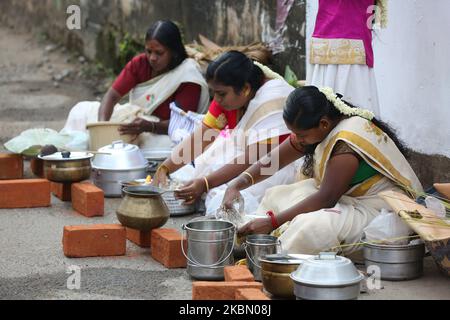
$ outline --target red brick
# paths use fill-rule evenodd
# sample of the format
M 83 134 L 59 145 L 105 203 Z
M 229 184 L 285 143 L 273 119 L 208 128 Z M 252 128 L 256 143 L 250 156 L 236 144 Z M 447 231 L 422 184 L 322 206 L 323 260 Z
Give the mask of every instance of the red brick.
M 4 153 L 0 155 L 0 180 L 4 180 L 23 179 L 23 156 L 16 154 L 10 154 Z
M 151 231 L 145 232 L 142 231 L 129 228 L 126 228 L 126 235 L 127 239 L 131 241 L 137 245 L 144 248 L 147 248 L 151 247 Z
M 43 179 L 27 179 L 23 180 L 10 180 L 0 181 L 0 208 L 26 208 L 45 207 L 49 207 L 51 204 L 50 181 Z
M 270 298 L 265 294 L 264 294 L 262 290 L 258 289 L 248 288 L 250 289 L 240 289 L 236 290 L 235 300 L 270 300 Z
M 30 162 L 30 168 L 34 175 L 40 178 L 44 178 L 44 161 L 38 158 L 33 158 Z
M 63 201 L 71 201 L 71 191 L 72 183 L 63 183 L 51 182 L 51 192 L 58 198 Z
M 121 256 L 126 254 L 126 234 L 125 227 L 118 224 L 101 224 L 98 225 L 65 226 L 63 236 L 63 251 L 65 256 L 73 258 L 108 256 Z
M 182 252 L 181 245 L 182 237 L 181 233 L 174 229 L 154 229 L 151 233 L 151 254 L 154 259 L 162 264 L 167 268 L 184 268 L 188 265 L 185 257 Z M 187 243 L 186 238 L 183 241 L 184 248 L 186 249 Z
M 253 274 L 250 271 L 247 266 L 240 265 L 238 266 L 228 266 L 224 267 L 224 273 L 225 281 L 229 281 L 227 282 L 234 281 L 238 281 L 251 282 L 255 281 Z
M 104 216 L 104 192 L 93 184 L 84 182 L 82 183 L 76 183 L 72 184 L 71 192 L 72 196 L 72 205 L 74 210 L 87 217 Z
M 255 289 L 262 290 L 263 287 L 261 283 L 257 282 L 222 282 L 202 281 L 193 282 L 192 293 L 192 300 L 235 300 L 236 294 L 237 289 Z

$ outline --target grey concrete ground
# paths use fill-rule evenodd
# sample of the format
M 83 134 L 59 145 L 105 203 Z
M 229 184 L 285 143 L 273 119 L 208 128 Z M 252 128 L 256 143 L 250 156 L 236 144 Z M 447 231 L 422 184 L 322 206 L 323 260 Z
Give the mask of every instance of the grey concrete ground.
M 128 241 L 126 257 L 69 259 L 64 256 L 62 250 L 62 232 L 65 225 L 108 223 L 118 223 L 115 213 L 121 199 L 106 199 L 105 217 L 87 219 L 72 210 L 70 203 L 64 203 L 53 197 L 51 208 L 0 210 L 0 299 L 116 299 L 187 300 L 191 298 L 191 280 L 184 269 L 168 270 L 151 258 L 149 249 L 142 249 Z M 96 95 L 77 75 L 81 67 L 80 63 L 67 61 L 68 53 L 60 50 L 49 50 L 48 43 L 38 43 L 37 39 L 0 28 L 0 144 L 26 129 L 37 127 L 48 127 L 60 130 L 70 107 L 80 100 L 96 99 Z M 424 276 L 417 280 L 401 282 L 382 282 L 382 289 L 362 294 L 360 299 L 450 299 L 450 279 L 440 275 L 431 257 L 426 257 Z M 69 290 L 66 285 L 69 276 L 66 272 L 71 265 L 81 267 L 81 290 Z M 171 218 L 165 227 L 178 228 L 194 216 Z M 71 70 L 71 75 L 55 85 L 53 77 L 60 75 L 65 70 Z M 32 177 L 26 162 L 26 177 Z

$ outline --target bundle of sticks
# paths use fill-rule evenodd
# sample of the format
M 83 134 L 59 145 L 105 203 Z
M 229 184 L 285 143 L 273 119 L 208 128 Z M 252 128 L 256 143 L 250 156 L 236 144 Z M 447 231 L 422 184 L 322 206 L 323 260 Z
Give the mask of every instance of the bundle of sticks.
M 239 51 L 247 55 L 252 59 L 257 61 L 265 65 L 269 64 L 272 55 L 270 50 L 262 43 L 254 43 L 244 46 L 232 46 L 222 47 L 213 42 L 202 35 L 199 35 L 199 42 L 200 43 L 196 42 L 186 45 L 186 50 L 189 57 L 195 59 L 199 63 L 203 70 L 207 70 L 206 69 L 209 63 L 218 57 L 222 53 L 230 50 L 234 50 Z

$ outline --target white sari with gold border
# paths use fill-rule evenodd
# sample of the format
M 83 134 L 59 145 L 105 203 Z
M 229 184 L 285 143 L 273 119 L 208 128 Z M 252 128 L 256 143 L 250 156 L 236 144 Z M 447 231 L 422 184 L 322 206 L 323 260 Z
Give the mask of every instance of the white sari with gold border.
M 280 238 L 283 248 L 291 253 L 315 254 L 338 247 L 344 244 L 351 244 L 359 242 L 364 228 L 378 215 L 383 208 L 389 209 L 389 205 L 384 202 L 377 194 L 382 191 L 391 190 L 402 192 L 401 185 L 419 191 L 423 190 L 420 182 L 407 161 L 390 138 L 371 122 L 359 117 L 351 117 L 340 122 L 317 147 L 314 156 L 314 178 L 301 181 L 291 185 L 275 187 L 267 191 L 258 210 L 260 214 L 269 211 L 280 212 L 288 209 L 318 191 L 324 176 L 326 167 L 334 147 L 338 141 L 344 141 L 371 166 L 378 171 L 378 174 L 354 186 L 343 195 L 335 207 L 299 215 L 290 222 L 283 225 L 275 233 L 281 234 Z M 346 254 L 353 251 L 357 246 L 350 246 L 343 249 Z

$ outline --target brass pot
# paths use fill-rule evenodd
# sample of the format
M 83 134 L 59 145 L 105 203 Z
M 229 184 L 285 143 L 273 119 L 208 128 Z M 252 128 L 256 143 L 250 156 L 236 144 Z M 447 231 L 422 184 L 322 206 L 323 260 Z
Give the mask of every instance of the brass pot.
M 66 182 L 78 182 L 88 180 L 91 174 L 91 159 L 93 155 L 85 152 L 77 153 L 64 153 L 57 153 L 43 157 L 39 156 L 39 159 L 44 160 L 43 170 L 45 178 L 50 181 L 63 183 Z
M 294 283 L 290 276 L 290 274 L 296 270 L 300 266 L 300 261 L 291 262 L 288 260 L 269 260 L 264 258 L 260 260 L 262 281 L 264 289 L 276 297 L 284 298 L 289 299 L 295 299 L 294 290 Z
M 119 207 L 116 212 L 119 221 L 124 226 L 146 232 L 164 225 L 169 220 L 169 210 L 162 198 L 160 189 L 150 186 L 137 186 L 135 187 L 125 187 L 123 191 L 125 195 Z

